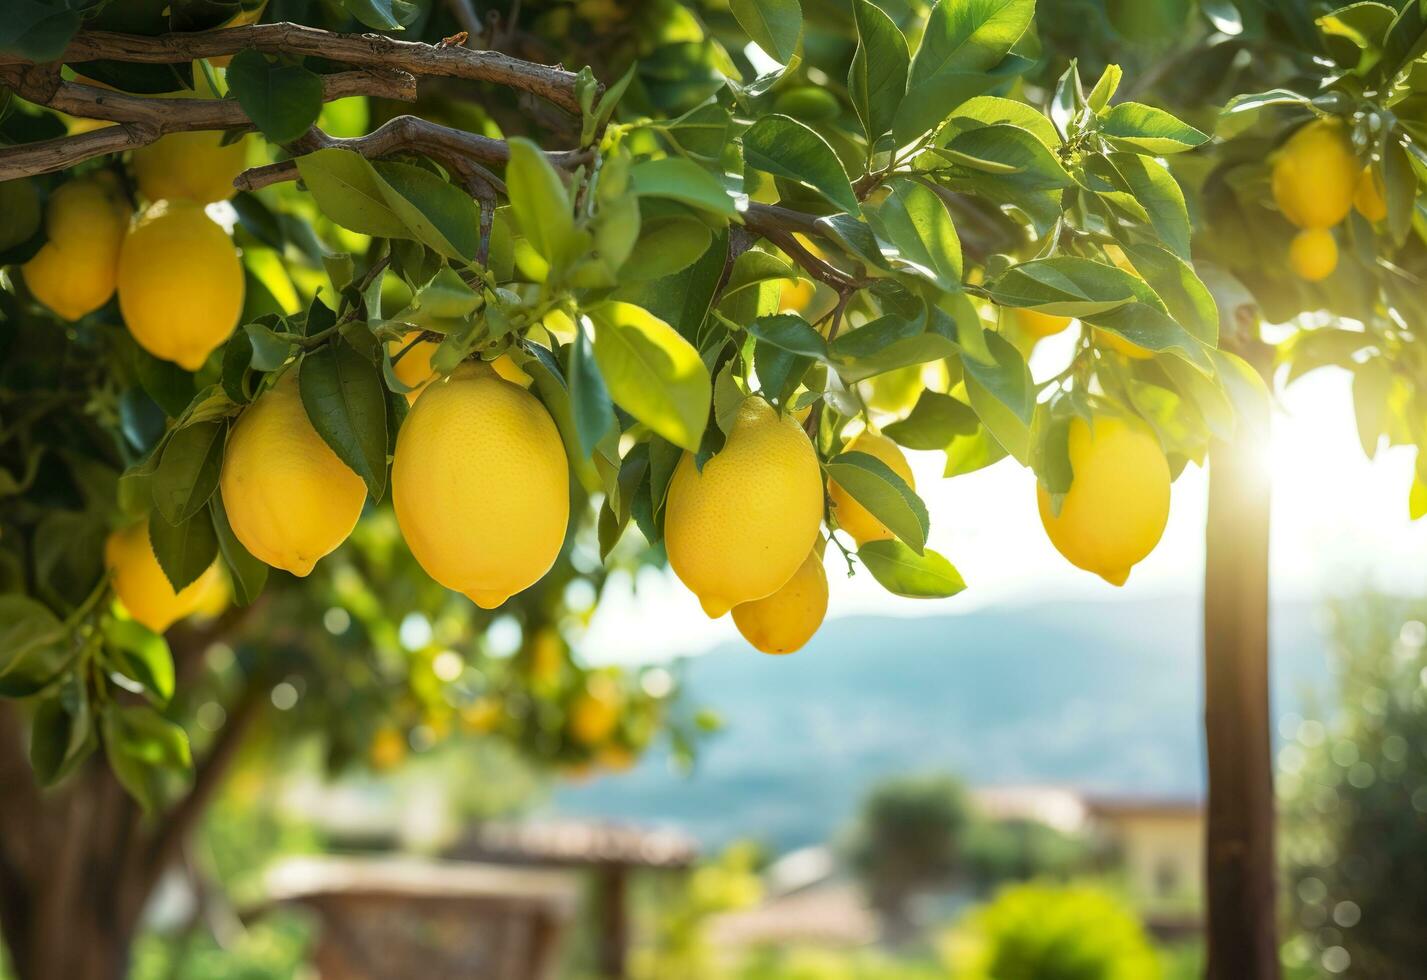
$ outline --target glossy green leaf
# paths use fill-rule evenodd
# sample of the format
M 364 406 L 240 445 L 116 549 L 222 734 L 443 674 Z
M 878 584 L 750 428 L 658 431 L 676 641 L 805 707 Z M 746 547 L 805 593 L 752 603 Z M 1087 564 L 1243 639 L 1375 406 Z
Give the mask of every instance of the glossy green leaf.
M 386 487 L 387 465 L 387 438 L 385 390 L 379 368 L 342 338 L 307 353 L 301 362 L 298 378 L 301 398 L 309 420 L 338 458 L 364 480 L 373 501 L 380 500 Z
M 893 540 L 871 541 L 858 548 L 858 556 L 877 581 L 888 591 L 896 595 L 912 598 L 943 598 L 953 596 L 965 589 L 966 585 L 959 572 L 945 557 L 930 549 L 925 549 L 920 555 L 901 541 Z
M 961 287 L 962 257 L 960 238 L 943 202 L 936 192 L 914 179 L 902 178 L 892 182 L 890 192 L 877 209 L 875 217 L 885 236 L 897 247 L 898 255 L 892 258 L 893 264 L 925 278 L 947 292 L 959 291 Z
M 510 157 L 505 174 L 512 213 L 523 235 L 537 253 L 553 266 L 559 266 L 573 259 L 577 246 L 574 218 L 568 193 L 558 173 L 535 144 L 523 138 L 509 140 Z
M 232 94 L 265 137 L 275 143 L 286 144 L 305 134 L 316 121 L 322 109 L 323 93 L 321 77 L 301 65 L 272 61 L 256 49 L 248 48 L 233 55 L 226 77 Z
M 809 127 L 787 116 L 773 114 L 761 118 L 744 133 L 743 141 L 745 162 L 748 166 L 793 181 L 816 191 L 849 214 L 858 214 L 860 207 L 842 163 L 827 142 Z
M 210 501 L 211 519 L 220 553 L 227 568 L 235 602 L 241 606 L 250 605 L 262 591 L 266 582 L 269 566 L 251 555 L 233 533 L 226 514 L 220 493 L 213 496 Z
M 208 421 L 190 425 L 175 431 L 164 447 L 161 460 L 150 481 L 155 506 L 168 523 L 177 524 L 200 512 L 217 488 L 227 431 L 227 421 Z
M 168 643 L 160 636 L 134 620 L 111 619 L 106 621 L 104 629 L 105 643 L 115 668 L 123 675 L 139 685 L 160 704 L 165 704 L 173 697 L 175 686 L 175 670 L 172 656 Z
M 978 420 L 974 411 L 965 403 L 945 394 L 929 390 L 923 390 L 912 410 L 906 418 L 884 426 L 882 433 L 906 448 L 917 450 L 944 450 L 959 436 L 969 436 L 978 429 Z
M 841 453 L 825 464 L 827 475 L 917 555 L 923 554 L 929 527 L 929 517 L 924 503 L 906 481 L 881 460 L 867 453 L 853 451 Z
M 176 593 L 198 579 L 212 564 L 217 555 L 217 538 L 208 515 L 200 513 L 176 525 L 170 525 L 160 517 L 151 518 L 148 523 L 150 545 L 161 569 Z
M 735 202 L 715 176 L 704 168 L 689 160 L 677 157 L 668 157 L 660 159 L 643 161 L 630 168 L 630 181 L 633 192 L 638 195 L 673 199 L 722 216 L 733 216 L 735 209 Z
M 1208 141 L 1208 136 L 1161 109 L 1133 102 L 1122 102 L 1112 107 L 1101 118 L 1100 131 L 1112 144 L 1129 151 L 1161 155 L 1187 151 Z
M 567 379 L 575 426 L 583 453 L 592 458 L 600 441 L 616 422 L 606 385 L 597 365 L 585 330 L 579 329 L 568 349 Z
M 709 410 L 712 386 L 709 373 L 695 348 L 674 329 L 641 307 L 618 301 L 609 302 L 588 311 L 595 324 L 594 357 L 614 402 L 669 441 L 690 451 L 699 449 Z
M 385 200 L 407 229 L 406 237 L 415 239 L 446 258 L 470 262 L 476 257 L 479 241 L 479 206 L 468 194 L 424 168 L 398 162 L 378 162 L 372 165 L 381 179 L 377 186 Z
M 729 8 L 744 31 L 767 54 L 781 64 L 789 64 L 795 55 L 802 28 L 802 13 L 799 0 L 730 0 Z
M 938 0 L 929 18 L 920 44 L 911 65 L 910 79 L 913 87 L 935 76 L 948 72 L 984 72 L 999 63 L 1031 24 L 1035 6 L 1034 0 Z
M 890 131 L 906 90 L 910 61 L 909 51 L 905 38 L 893 20 L 871 0 L 854 0 L 853 10 L 858 42 L 848 74 L 848 92 L 869 143 L 875 143 L 880 136 Z

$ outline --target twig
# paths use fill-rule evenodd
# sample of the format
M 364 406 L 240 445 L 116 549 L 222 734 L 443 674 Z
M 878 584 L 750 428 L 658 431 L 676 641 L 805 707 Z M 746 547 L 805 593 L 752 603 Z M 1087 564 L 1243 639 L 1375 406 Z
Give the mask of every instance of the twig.
M 169 133 L 214 130 L 252 130 L 250 119 L 236 100 L 144 98 L 59 79 L 57 75 L 35 66 L 0 65 L 0 84 L 7 85 L 25 99 L 71 115 L 111 121 L 120 124 L 85 133 L 0 148 L 0 181 L 66 169 L 93 157 L 144 146 Z M 416 79 L 403 71 L 353 71 L 323 76 L 323 102 L 353 96 L 376 96 L 406 101 L 416 100 Z
M 581 111 L 575 93 L 576 75 L 557 66 L 540 65 L 494 51 L 403 41 L 376 34 L 341 34 L 287 22 L 196 32 L 145 36 L 86 30 L 75 35 L 59 61 L 68 65 L 96 60 L 113 60 L 135 63 L 174 63 L 230 55 L 249 48 L 269 54 L 300 55 L 367 67 L 398 69 L 417 75 L 433 75 L 489 82 L 532 93 L 575 114 Z M 23 63 L 23 59 L 0 55 L 0 63 Z

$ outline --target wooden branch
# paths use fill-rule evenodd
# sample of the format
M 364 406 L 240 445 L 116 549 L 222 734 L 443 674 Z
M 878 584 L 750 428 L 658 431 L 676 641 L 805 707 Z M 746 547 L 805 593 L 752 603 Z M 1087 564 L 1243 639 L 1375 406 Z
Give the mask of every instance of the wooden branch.
M 0 148 L 0 181 L 65 169 L 91 158 L 147 145 L 168 133 L 214 130 L 248 130 L 254 127 L 236 100 L 145 98 L 64 80 L 39 66 L 0 65 L 0 84 L 9 85 L 20 97 L 71 115 L 111 121 L 120 124 L 79 134 Z M 409 73 L 385 70 L 363 70 L 323 76 L 323 101 L 361 95 L 415 101 L 416 81 Z
M 333 138 L 315 127 L 288 149 L 299 155 L 325 148 L 347 149 L 371 158 L 407 151 L 423 153 L 464 178 L 476 173 L 499 193 L 504 191 L 503 185 L 479 164 L 504 164 L 509 158 L 509 145 L 504 141 L 451 128 L 409 115 L 403 115 L 389 121 L 366 136 L 351 138 Z M 296 161 L 289 160 L 247 170 L 233 181 L 238 189 L 252 191 L 272 184 L 298 179 Z M 547 158 L 557 168 L 570 170 L 590 160 L 594 150 L 548 151 Z
M 340 34 L 289 22 L 236 27 L 209 31 L 146 36 L 94 31 L 78 32 L 59 61 L 70 65 L 99 59 L 137 63 L 178 63 L 233 54 L 251 48 L 265 53 L 314 57 L 359 66 L 402 70 L 415 75 L 452 77 L 494 83 L 534 94 L 574 114 L 581 112 L 575 93 L 576 75 L 560 67 L 536 64 L 495 51 L 403 41 L 376 34 Z

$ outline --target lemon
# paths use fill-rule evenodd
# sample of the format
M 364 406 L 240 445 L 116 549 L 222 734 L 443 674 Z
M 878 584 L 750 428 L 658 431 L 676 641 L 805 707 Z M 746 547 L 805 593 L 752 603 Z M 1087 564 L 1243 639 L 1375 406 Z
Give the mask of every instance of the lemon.
M 188 371 L 201 369 L 209 354 L 229 338 L 241 314 L 244 291 L 244 274 L 234 246 L 222 228 L 207 217 L 200 206 L 186 202 L 167 202 L 151 207 L 128 234 L 119 253 L 118 290 L 120 308 L 129 331 L 140 345 L 156 357 L 175 362 Z
M 1318 120 L 1302 126 L 1279 150 L 1273 164 L 1271 182 L 1275 202 L 1288 220 L 1300 228 L 1323 229 L 1331 227 L 1346 217 L 1352 205 L 1360 170 L 1344 127 L 1338 120 Z
M 784 280 L 780 288 L 779 303 L 779 311 L 801 313 L 808 309 L 816 296 L 816 285 L 813 281 L 806 279 Z
M 1092 334 L 1094 341 L 1097 346 L 1115 351 L 1129 358 L 1137 360 L 1145 360 L 1155 357 L 1154 352 L 1138 345 L 1111 331 L 1093 327 Z
M 832 513 L 839 528 L 847 532 L 861 545 L 870 541 L 892 539 L 894 534 L 833 480 L 829 479 L 827 487 Z M 866 429 L 844 447 L 844 452 L 859 452 L 869 454 L 884 463 L 914 489 L 915 483 L 911 469 L 901 450 L 890 438 Z
M 1039 339 L 1059 333 L 1069 327 L 1072 321 L 1071 317 L 1049 314 L 1034 310 L 1017 308 L 1012 311 L 1019 328 L 1027 337 Z
M 498 376 L 489 365 L 468 361 L 444 380 L 427 386 L 402 425 L 395 450 L 392 477 L 393 502 L 401 530 L 416 560 L 438 583 L 467 595 L 482 608 L 494 608 L 540 579 L 555 561 L 565 538 L 569 514 L 569 467 L 560 436 L 547 410 L 532 394 Z
M 600 768 L 616 772 L 623 772 L 632 769 L 638 760 L 638 756 L 632 750 L 625 746 L 616 744 L 609 744 L 600 748 L 596 754 L 595 761 Z
M 369 763 L 373 769 L 383 771 L 396 768 L 405 760 L 407 753 L 407 741 L 400 731 L 389 724 L 378 729 L 374 735 L 368 751 Z
M 122 245 L 131 213 L 110 173 L 68 181 L 52 194 L 45 213 L 47 241 L 22 268 L 24 279 L 34 297 L 65 320 L 74 321 L 104 305 L 115 292 Z
M 232 181 L 246 168 L 248 141 L 244 136 L 224 146 L 222 132 L 201 131 L 169 134 L 133 152 L 132 167 L 140 191 L 150 202 L 179 200 L 205 204 L 229 199 L 237 192 Z
M 1069 431 L 1069 458 L 1074 476 L 1058 515 L 1052 513 L 1050 497 L 1043 486 L 1038 486 L 1038 501 L 1041 520 L 1055 548 L 1075 566 L 1096 573 L 1115 586 L 1124 584 L 1132 567 L 1150 553 L 1161 538 L 1168 516 L 1170 496 L 1170 473 L 1168 463 L 1153 432 L 1139 420 L 1116 415 L 1100 414 L 1093 417 L 1093 424 L 1078 416 L 1071 421 Z
M 1388 213 L 1381 176 L 1370 165 L 1363 168 L 1357 180 L 1353 201 L 1354 206 L 1365 219 L 1375 223 L 1384 219 Z
M 732 618 L 739 631 L 752 646 L 766 654 L 787 654 L 798 650 L 814 635 L 824 619 L 828 604 L 828 583 L 821 557 L 814 549 L 788 582 L 770 596 L 733 607 Z
M 669 486 L 665 515 L 665 542 L 671 569 L 697 597 L 708 616 L 717 618 L 736 605 L 768 596 L 785 584 L 803 562 L 817 537 L 823 509 L 822 482 L 816 452 L 795 418 L 780 415 L 762 398 L 750 397 L 743 401 L 723 449 L 698 470 L 692 453 L 683 454 Z
M 476 698 L 470 705 L 461 710 L 460 714 L 462 726 L 465 730 L 477 734 L 486 734 L 496 730 L 504 718 L 505 710 L 501 699 L 487 695 Z
M 301 399 L 295 371 L 290 370 L 243 412 L 227 440 L 220 480 L 222 499 L 232 530 L 244 547 L 259 560 L 302 577 L 309 574 L 317 561 L 340 545 L 349 535 L 361 513 L 367 490 L 361 478 L 342 462 L 312 426 Z
M 222 574 L 215 563 L 194 581 L 176 593 L 159 564 L 150 542 L 148 522 L 144 520 L 111 534 L 105 544 L 105 564 L 110 572 L 115 593 L 131 617 L 154 632 L 162 633 L 175 622 L 196 612 L 214 592 L 223 590 Z
M 388 354 L 393 357 L 402 351 L 407 350 L 393 365 L 393 371 L 399 381 L 412 389 L 405 394 L 408 404 L 414 404 L 425 387 L 435 375 L 430 360 L 439 346 L 437 342 L 421 340 L 412 341 L 419 334 L 413 330 L 400 339 L 386 342 Z
M 1335 270 L 1338 259 L 1338 251 L 1332 232 L 1326 229 L 1308 229 L 1300 232 L 1291 240 L 1289 251 L 1289 264 L 1298 276 L 1310 282 L 1317 282 L 1327 278 Z
M 593 747 L 606 741 L 616 728 L 619 720 L 622 698 L 618 686 L 608 677 L 601 675 L 592 675 L 587 681 L 585 687 L 572 699 L 569 709 L 569 726 L 572 737 L 582 745 Z

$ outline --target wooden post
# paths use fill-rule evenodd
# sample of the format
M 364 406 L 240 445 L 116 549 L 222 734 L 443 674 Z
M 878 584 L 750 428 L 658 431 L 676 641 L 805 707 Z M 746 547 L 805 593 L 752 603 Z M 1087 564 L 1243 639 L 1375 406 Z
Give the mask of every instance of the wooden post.
M 1210 980 L 1279 980 L 1275 894 L 1274 796 L 1270 735 L 1268 661 L 1270 476 L 1267 463 L 1269 422 L 1267 404 L 1260 419 L 1241 418 L 1235 443 L 1215 442 L 1211 448 L 1204 609 L 1204 698 L 1208 787 L 1206 842 L 1206 977 Z
M 626 975 L 629 938 L 627 901 L 627 882 L 630 869 L 625 864 L 613 863 L 596 870 L 596 888 L 599 930 L 597 939 L 598 975 L 604 980 L 622 980 Z

